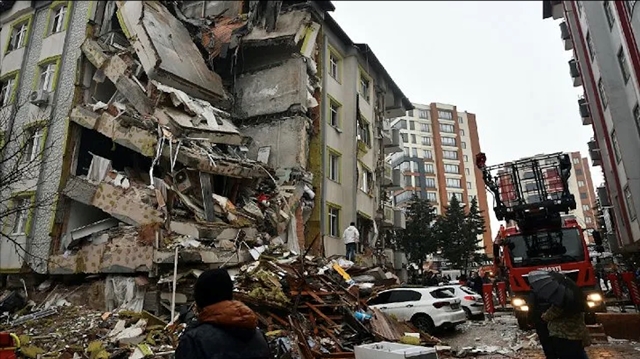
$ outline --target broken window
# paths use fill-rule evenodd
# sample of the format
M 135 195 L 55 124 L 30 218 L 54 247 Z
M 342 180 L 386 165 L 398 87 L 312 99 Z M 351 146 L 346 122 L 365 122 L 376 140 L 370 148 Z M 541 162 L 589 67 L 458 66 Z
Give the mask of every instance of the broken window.
M 10 40 L 7 51 L 12 51 L 24 47 L 27 41 L 28 29 L 29 21 L 25 21 L 21 23 L 13 26 L 11 34 Z
M 44 135 L 43 128 L 36 126 L 30 128 L 26 130 L 27 137 L 27 141 L 24 148 L 24 155 L 23 159 L 27 162 L 34 161 L 41 151 L 41 145 L 42 139 Z
M 373 187 L 373 173 L 365 168 L 363 168 L 362 171 L 361 181 L 360 188 L 364 193 L 371 194 Z
M 4 106 L 8 105 L 11 101 L 13 93 L 14 86 L 15 84 L 16 78 L 17 77 L 14 76 L 7 78 L 1 82 L 0 97 L 0 106 Z
M 370 147 L 371 146 L 370 127 L 369 123 L 362 119 L 361 115 L 358 116 L 357 125 L 357 139 L 365 144 Z
M 368 103 L 370 100 L 371 84 L 369 79 L 361 72 L 360 74 L 360 78 L 359 93 Z
M 329 169 L 328 178 L 331 180 L 338 182 L 340 181 L 340 155 L 336 153 L 332 152 L 329 156 Z
M 13 235 L 24 235 L 26 230 L 26 225 L 28 221 L 30 202 L 31 202 L 29 197 L 17 197 L 13 199 L 13 206 L 15 213 L 15 220 L 12 232 Z
M 329 121 L 330 125 L 334 127 L 339 128 L 340 125 L 339 116 L 340 105 L 339 105 L 333 101 L 330 101 L 330 117 Z
M 56 69 L 56 63 L 48 63 L 40 66 L 40 73 L 39 84 L 38 88 L 43 91 L 52 92 L 54 88 L 54 81 Z
M 52 10 L 52 15 L 50 27 L 48 33 L 51 34 L 57 33 L 63 31 L 64 29 L 65 18 L 67 13 L 67 5 L 62 5 Z
M 332 52 L 330 52 L 329 59 L 329 72 L 330 76 L 337 80 L 339 80 L 340 73 L 339 72 L 339 60 L 337 56 Z
M 330 205 L 328 209 L 329 225 L 329 235 L 335 237 L 339 237 L 340 229 L 339 225 L 339 221 L 340 209 L 336 207 L 331 206 Z

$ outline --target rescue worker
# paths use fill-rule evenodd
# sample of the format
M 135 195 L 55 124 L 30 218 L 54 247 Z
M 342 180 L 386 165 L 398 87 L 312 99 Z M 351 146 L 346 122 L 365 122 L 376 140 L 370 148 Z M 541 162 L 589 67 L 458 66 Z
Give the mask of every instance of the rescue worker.
M 359 241 L 360 233 L 356 227 L 354 222 L 351 222 L 349 226 L 344 230 L 343 235 L 343 240 L 346 247 L 346 256 L 347 260 L 351 261 L 355 261 L 357 245 Z

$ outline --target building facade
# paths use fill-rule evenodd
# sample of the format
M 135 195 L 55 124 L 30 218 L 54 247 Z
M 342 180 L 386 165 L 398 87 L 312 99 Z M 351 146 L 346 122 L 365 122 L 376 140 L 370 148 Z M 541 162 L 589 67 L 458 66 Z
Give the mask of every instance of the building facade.
M 133 228 L 139 231 L 162 222 L 164 229 L 156 229 L 157 237 L 181 235 L 229 244 L 226 232 L 238 229 L 219 232 L 239 216 L 221 216 L 219 198 L 243 204 L 246 218 L 269 220 L 269 238 L 281 238 L 295 251 L 311 249 L 311 253 L 331 255 L 346 252 L 340 236 L 350 222 L 357 222 L 365 243 L 373 245 L 383 228 L 402 227 L 405 215 L 382 201 L 382 194 L 394 184 L 392 173 L 386 170 L 385 154 L 401 149 L 400 135 L 385 124 L 413 107 L 366 44 L 354 44 L 329 14 L 334 8 L 331 2 L 302 1 L 275 8 L 275 23 L 257 17 L 235 21 L 236 14 L 246 14 L 251 10 L 240 1 L 181 2 L 179 10 L 188 21 L 201 23 L 199 33 L 186 26 L 159 2 L 80 1 L 2 1 L 0 11 L 1 36 L 7 41 L 0 55 L 1 107 L 3 156 L 0 183 L 8 183 L 0 191 L 4 235 L 0 240 L 0 274 L 27 271 L 56 274 L 145 272 L 170 256 L 160 241 L 134 242 L 117 228 Z M 213 264 L 230 260 L 221 245 L 195 250 L 195 262 Z M 252 204 L 258 194 L 251 186 L 267 177 L 276 182 L 275 199 Z M 257 224 L 242 232 L 249 241 L 256 239 Z M 205 19 L 219 13 L 231 14 L 212 24 Z M 273 57 L 262 57 L 265 46 L 273 46 Z M 232 50 L 242 42 L 242 62 Z M 163 46 L 171 41 L 182 44 L 179 49 Z M 177 213 L 171 213 L 171 203 L 179 203 Z M 200 51 L 211 51 L 205 58 Z
M 488 204 L 487 195 L 481 173 L 474 164 L 475 154 L 481 152 L 475 114 L 458 110 L 456 106 L 438 103 L 427 104 L 414 104 L 414 109 L 393 120 L 392 127 L 400 131 L 403 144 L 403 151 L 389 155 L 388 160 L 392 168 L 398 168 L 402 174 L 401 189 L 394 192 L 396 206 L 406 206 L 414 194 L 431 201 L 435 206 L 438 214 L 442 214 L 453 195 L 468 207 L 472 199 L 476 197 L 480 209 L 483 213 L 487 229 L 483 237 L 483 243 L 490 253 L 492 241 L 490 225 L 490 209 Z
M 543 18 L 563 19 L 559 22 L 560 34 L 566 50 L 573 51 L 573 58 L 567 63 L 574 86 L 584 89 L 584 96 L 577 101 L 583 125 L 592 126 L 594 137 L 588 144 L 592 165 L 601 166 L 605 180 L 604 191 L 597 191 L 608 198 L 601 198 L 602 202 L 612 204 L 606 210 L 612 219 L 616 237 L 611 239 L 612 247 L 624 251 L 638 251 L 640 247 L 640 226 L 637 216 L 640 207 L 640 159 L 636 155 L 640 149 L 640 56 L 636 36 L 640 30 L 640 15 L 634 1 L 544 1 Z

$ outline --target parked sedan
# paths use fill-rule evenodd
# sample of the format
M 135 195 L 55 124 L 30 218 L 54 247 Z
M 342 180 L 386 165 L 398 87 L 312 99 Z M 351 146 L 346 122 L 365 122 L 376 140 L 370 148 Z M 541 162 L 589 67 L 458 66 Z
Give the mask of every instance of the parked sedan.
M 387 290 L 380 292 L 374 297 L 368 300 L 368 305 L 372 308 L 376 308 L 388 315 L 393 315 L 398 321 L 409 321 L 421 330 L 432 334 L 437 328 L 455 328 L 455 326 L 466 321 L 466 315 L 464 311 L 460 306 L 461 300 L 455 297 L 449 289 L 438 287 L 414 288 L 404 288 L 400 287 Z
M 461 299 L 461 305 L 466 314 L 468 319 L 470 319 L 474 317 L 483 315 L 484 311 L 484 305 L 482 296 L 473 291 L 471 288 L 463 286 L 458 284 L 456 285 L 445 285 L 441 286 L 441 288 L 449 290 L 455 297 Z

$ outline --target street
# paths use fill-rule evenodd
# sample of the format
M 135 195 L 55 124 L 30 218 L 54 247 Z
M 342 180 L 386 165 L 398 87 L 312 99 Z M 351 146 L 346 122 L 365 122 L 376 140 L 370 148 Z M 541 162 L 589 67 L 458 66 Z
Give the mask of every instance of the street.
M 518 329 L 515 318 L 512 313 L 498 312 L 492 321 L 484 320 L 469 321 L 464 325 L 457 327 L 455 331 L 443 331 L 437 334 L 438 338 L 442 340 L 444 349 L 451 346 L 451 350 L 441 350 L 438 358 L 472 358 L 476 357 L 483 358 L 512 358 L 545 359 L 545 358 L 534 331 L 522 331 Z M 586 348 L 590 359 L 607 358 L 617 358 L 621 359 L 634 358 L 640 358 L 640 343 L 609 338 L 609 344 L 596 344 Z

